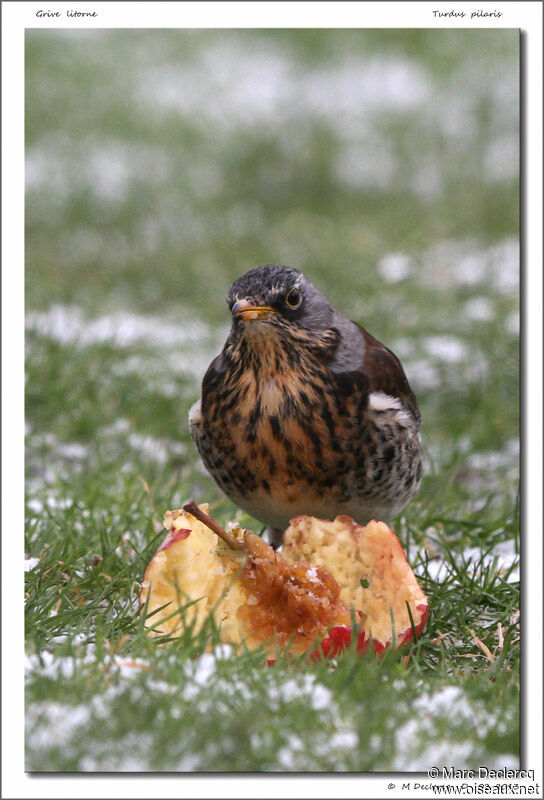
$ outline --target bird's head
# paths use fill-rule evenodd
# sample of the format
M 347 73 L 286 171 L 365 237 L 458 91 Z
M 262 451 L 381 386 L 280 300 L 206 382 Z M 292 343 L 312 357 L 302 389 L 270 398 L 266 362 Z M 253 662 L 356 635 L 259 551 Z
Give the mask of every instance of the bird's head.
M 232 333 L 236 338 L 256 334 L 270 335 L 275 332 L 295 336 L 309 335 L 318 336 L 329 329 L 333 318 L 334 310 L 328 301 L 301 272 L 291 267 L 284 266 L 267 265 L 250 270 L 235 281 L 230 288 L 226 298 L 233 317 L 233 328 Z

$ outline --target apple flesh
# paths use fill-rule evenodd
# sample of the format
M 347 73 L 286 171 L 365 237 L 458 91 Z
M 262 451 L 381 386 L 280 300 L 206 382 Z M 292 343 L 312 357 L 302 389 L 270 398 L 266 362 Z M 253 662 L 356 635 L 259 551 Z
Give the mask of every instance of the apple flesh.
M 237 575 L 245 559 L 239 553 L 224 546 L 218 536 L 193 516 L 181 510 L 165 512 L 164 524 L 168 531 L 167 536 L 155 552 L 145 572 L 141 588 L 140 603 L 143 608 L 147 602 L 146 625 L 151 635 L 161 635 L 180 636 L 188 626 L 198 633 L 211 614 L 217 627 L 221 628 L 221 639 L 235 643 L 242 641 L 242 632 L 236 618 L 236 611 L 246 600 L 246 594 L 237 579 Z M 208 505 L 203 503 L 200 507 L 207 514 Z
M 400 647 L 422 632 L 428 616 L 428 601 L 409 564 L 402 546 L 394 532 L 384 523 L 373 520 L 363 527 L 347 516 L 339 516 L 332 521 L 306 516 L 293 518 L 284 535 L 282 557 L 288 561 L 303 559 L 314 566 L 325 565 L 341 587 L 340 597 L 346 605 L 354 610 L 357 624 L 357 651 L 362 654 L 371 647 L 379 654 L 394 643 Z M 321 643 L 321 651 L 326 656 L 335 656 L 351 645 L 352 633 L 351 626 L 335 626 Z

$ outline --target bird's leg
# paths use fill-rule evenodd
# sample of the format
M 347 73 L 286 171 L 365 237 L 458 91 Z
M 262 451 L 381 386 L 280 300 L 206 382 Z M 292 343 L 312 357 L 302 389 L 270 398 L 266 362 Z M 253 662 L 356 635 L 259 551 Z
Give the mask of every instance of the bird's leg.
M 278 549 L 282 545 L 283 541 L 283 529 L 273 527 L 268 525 L 266 529 L 266 539 L 271 546 L 275 549 Z

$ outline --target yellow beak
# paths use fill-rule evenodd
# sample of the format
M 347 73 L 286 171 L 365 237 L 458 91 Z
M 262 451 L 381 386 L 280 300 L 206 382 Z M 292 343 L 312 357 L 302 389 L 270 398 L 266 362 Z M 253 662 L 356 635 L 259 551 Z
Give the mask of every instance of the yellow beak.
M 232 309 L 232 315 L 245 321 L 259 319 L 265 319 L 278 312 L 274 308 L 267 306 L 260 306 L 252 305 L 247 299 L 237 300 Z

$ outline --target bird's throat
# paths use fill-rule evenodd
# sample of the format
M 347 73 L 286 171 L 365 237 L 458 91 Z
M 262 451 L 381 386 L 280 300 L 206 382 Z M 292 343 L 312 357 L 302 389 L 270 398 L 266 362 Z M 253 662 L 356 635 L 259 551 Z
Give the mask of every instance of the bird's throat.
M 323 337 L 315 337 L 302 330 L 297 330 L 292 334 L 276 326 L 252 321 L 244 326 L 242 334 L 233 345 L 229 354 L 231 380 L 226 381 L 237 389 L 237 403 L 243 417 L 252 419 L 256 425 L 258 420 L 274 415 L 285 421 L 302 402 L 308 406 L 318 402 L 320 393 L 317 387 L 326 379 L 327 365 L 336 346 L 336 339 L 327 331 Z
M 244 370 L 250 369 L 262 380 L 282 378 L 283 374 L 292 375 L 293 371 L 299 373 L 307 373 L 323 367 L 330 362 L 337 349 L 338 341 L 338 332 L 335 328 L 315 333 L 296 327 L 287 329 L 266 321 L 252 320 L 244 325 L 238 337 L 227 348 L 227 352 L 232 361 Z

